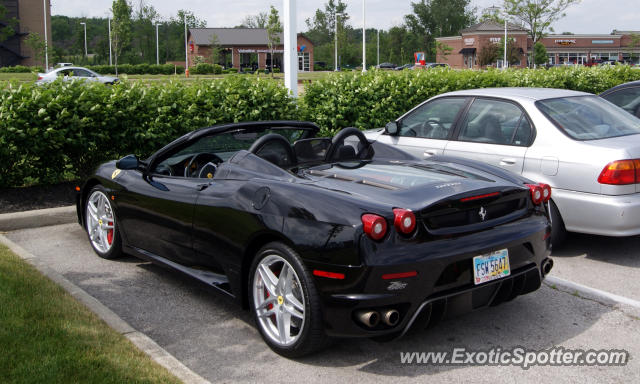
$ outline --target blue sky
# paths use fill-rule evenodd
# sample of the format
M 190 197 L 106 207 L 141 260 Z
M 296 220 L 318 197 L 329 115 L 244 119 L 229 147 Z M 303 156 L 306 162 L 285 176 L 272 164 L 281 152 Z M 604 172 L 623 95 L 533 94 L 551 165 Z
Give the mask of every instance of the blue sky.
M 578 4 L 573 6 L 567 10 L 567 16 L 553 26 L 557 33 L 565 32 L 603 34 L 611 33 L 612 29 L 625 30 L 640 30 L 640 8 L 637 0 L 583 0 Z M 174 15 L 178 9 L 187 7 L 200 17 L 206 20 L 209 27 L 231 27 L 240 23 L 246 15 L 266 11 L 271 3 L 281 11 L 283 1 L 245 0 L 222 1 L 218 0 L 192 0 L 183 3 L 172 0 L 145 0 L 146 4 L 151 4 L 165 17 Z M 367 26 L 387 29 L 392 26 L 402 24 L 404 14 L 411 13 L 411 0 L 366 0 L 367 10 Z M 102 17 L 107 16 L 113 0 L 52 0 L 52 13 L 69 16 Z M 316 9 L 323 6 L 326 0 L 297 0 L 299 29 L 305 29 L 304 20 L 313 15 Z M 362 25 L 362 0 L 346 0 L 351 18 L 351 25 L 358 27 Z M 472 0 L 472 5 L 481 8 L 501 4 L 502 0 Z M 140 0 L 130 0 L 136 8 Z

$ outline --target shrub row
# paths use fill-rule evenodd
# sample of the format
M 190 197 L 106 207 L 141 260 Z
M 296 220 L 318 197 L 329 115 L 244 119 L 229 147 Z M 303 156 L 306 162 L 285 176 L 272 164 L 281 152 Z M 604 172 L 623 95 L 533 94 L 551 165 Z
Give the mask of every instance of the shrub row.
M 299 118 L 295 102 L 283 86 L 270 80 L 239 76 L 233 76 L 217 81 L 185 82 L 169 82 L 151 85 L 137 82 L 124 82 L 116 86 L 79 82 L 56 82 L 50 85 L 38 86 L 32 84 L 12 85 L 0 91 L 0 164 L 0 187 L 17 186 L 33 183 L 54 183 L 66 178 L 83 177 L 98 163 L 130 153 L 145 157 L 181 135 L 195 129 L 222 123 L 259 120 L 294 119 Z
M 158 65 L 152 64 L 138 64 L 134 65 L 128 64 L 122 64 L 117 66 L 118 74 L 141 75 L 149 74 L 152 75 L 158 74 L 163 75 L 171 75 L 175 73 L 180 74 L 184 74 L 184 67 L 180 66 L 175 66 L 172 64 L 162 64 Z M 107 65 L 86 66 L 99 74 L 107 74 L 114 75 L 116 72 L 116 67 Z
M 0 67 L 0 73 L 25 73 L 38 72 L 42 72 L 44 71 L 42 67 L 31 67 L 18 65 L 16 66 L 4 67 Z
M 223 67 L 217 64 L 201 63 L 200 63 L 191 68 L 190 69 L 190 73 L 193 74 L 203 74 L 201 75 L 210 74 L 222 74 L 223 72 Z
M 322 127 L 324 135 L 331 135 L 343 127 L 354 126 L 363 129 L 381 127 L 431 97 L 446 92 L 458 90 L 493 87 L 536 87 L 569 89 L 583 91 L 597 94 L 609 88 L 624 82 L 640 79 L 640 70 L 620 65 L 611 67 L 575 67 L 544 69 L 531 69 L 475 71 L 462 71 L 438 69 L 394 72 L 388 71 L 370 71 L 364 74 L 358 72 L 330 75 L 324 79 L 312 82 L 306 86 L 301 110 L 304 119 L 315 122 Z
M 315 122 L 322 128 L 321 135 L 331 135 L 343 127 L 354 126 L 364 129 L 380 127 L 432 96 L 449 91 L 473 88 L 514 86 L 563 88 L 597 93 L 623 82 L 640 79 L 640 71 L 623 66 L 609 68 L 556 68 L 548 70 L 468 71 L 439 70 L 419 71 L 351 73 L 334 74 L 306 85 L 304 96 L 297 102 L 289 96 L 282 83 L 253 76 L 231 76 L 215 81 L 141 83 L 125 81 L 115 86 L 77 82 L 58 82 L 44 86 L 10 84 L 0 91 L 0 171 L 0 187 L 17 186 L 34 183 L 52 183 L 67 178 L 84 176 L 98 163 L 130 153 L 145 157 L 177 137 L 194 129 L 216 124 L 252 120 L 303 119 Z

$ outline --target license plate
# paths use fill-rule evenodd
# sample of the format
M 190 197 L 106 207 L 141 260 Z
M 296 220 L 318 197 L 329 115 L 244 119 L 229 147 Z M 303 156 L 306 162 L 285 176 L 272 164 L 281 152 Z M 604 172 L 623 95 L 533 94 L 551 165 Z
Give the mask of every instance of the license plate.
M 505 249 L 483 255 L 477 256 L 473 258 L 474 276 L 474 281 L 475 285 L 502 278 L 510 275 L 510 267 L 508 253 L 508 249 Z

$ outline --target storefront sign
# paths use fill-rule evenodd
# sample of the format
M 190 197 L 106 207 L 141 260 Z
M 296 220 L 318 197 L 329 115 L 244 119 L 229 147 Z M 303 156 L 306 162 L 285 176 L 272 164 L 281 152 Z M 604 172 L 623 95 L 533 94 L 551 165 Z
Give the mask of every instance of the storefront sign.
M 271 51 L 267 49 L 238 49 L 238 53 L 242 54 L 243 53 L 271 53 Z M 274 50 L 273 53 L 284 53 L 284 50 Z
M 561 45 L 564 46 L 572 45 L 576 44 L 576 40 L 574 39 L 557 39 L 556 41 L 555 39 L 555 44 Z
M 473 45 L 475 42 L 475 38 L 465 38 L 464 40 L 464 44 L 467 45 Z
M 592 44 L 614 44 L 614 40 L 592 40 Z

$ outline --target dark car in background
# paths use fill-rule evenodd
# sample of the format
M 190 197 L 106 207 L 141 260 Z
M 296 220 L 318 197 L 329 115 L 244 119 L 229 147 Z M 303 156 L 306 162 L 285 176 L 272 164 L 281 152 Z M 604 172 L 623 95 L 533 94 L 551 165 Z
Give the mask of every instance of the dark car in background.
M 387 69 L 392 70 L 398 67 L 396 66 L 398 65 L 391 63 L 380 63 L 380 64 L 376 66 L 376 68 L 381 69 Z
M 601 97 L 610 102 L 620 107 L 633 115 L 640 118 L 640 81 L 633 81 L 612 88 L 600 94 Z
M 305 122 L 280 121 L 232 124 L 200 129 L 179 138 L 143 161 L 132 155 L 101 165 L 84 184 L 77 196 L 78 220 L 88 233 L 90 244 L 98 255 L 111 260 L 126 252 L 192 278 L 251 310 L 263 339 L 277 353 L 291 357 L 302 356 L 326 346 L 330 337 L 396 338 L 404 334 L 411 326 L 432 324 L 447 316 L 498 304 L 538 289 L 552 266 L 550 255 L 549 186 L 536 184 L 520 176 L 474 161 L 445 157 L 422 160 L 385 144 L 368 142 L 362 132 L 352 127 L 341 131 L 332 139 L 315 137 L 319 127 Z

